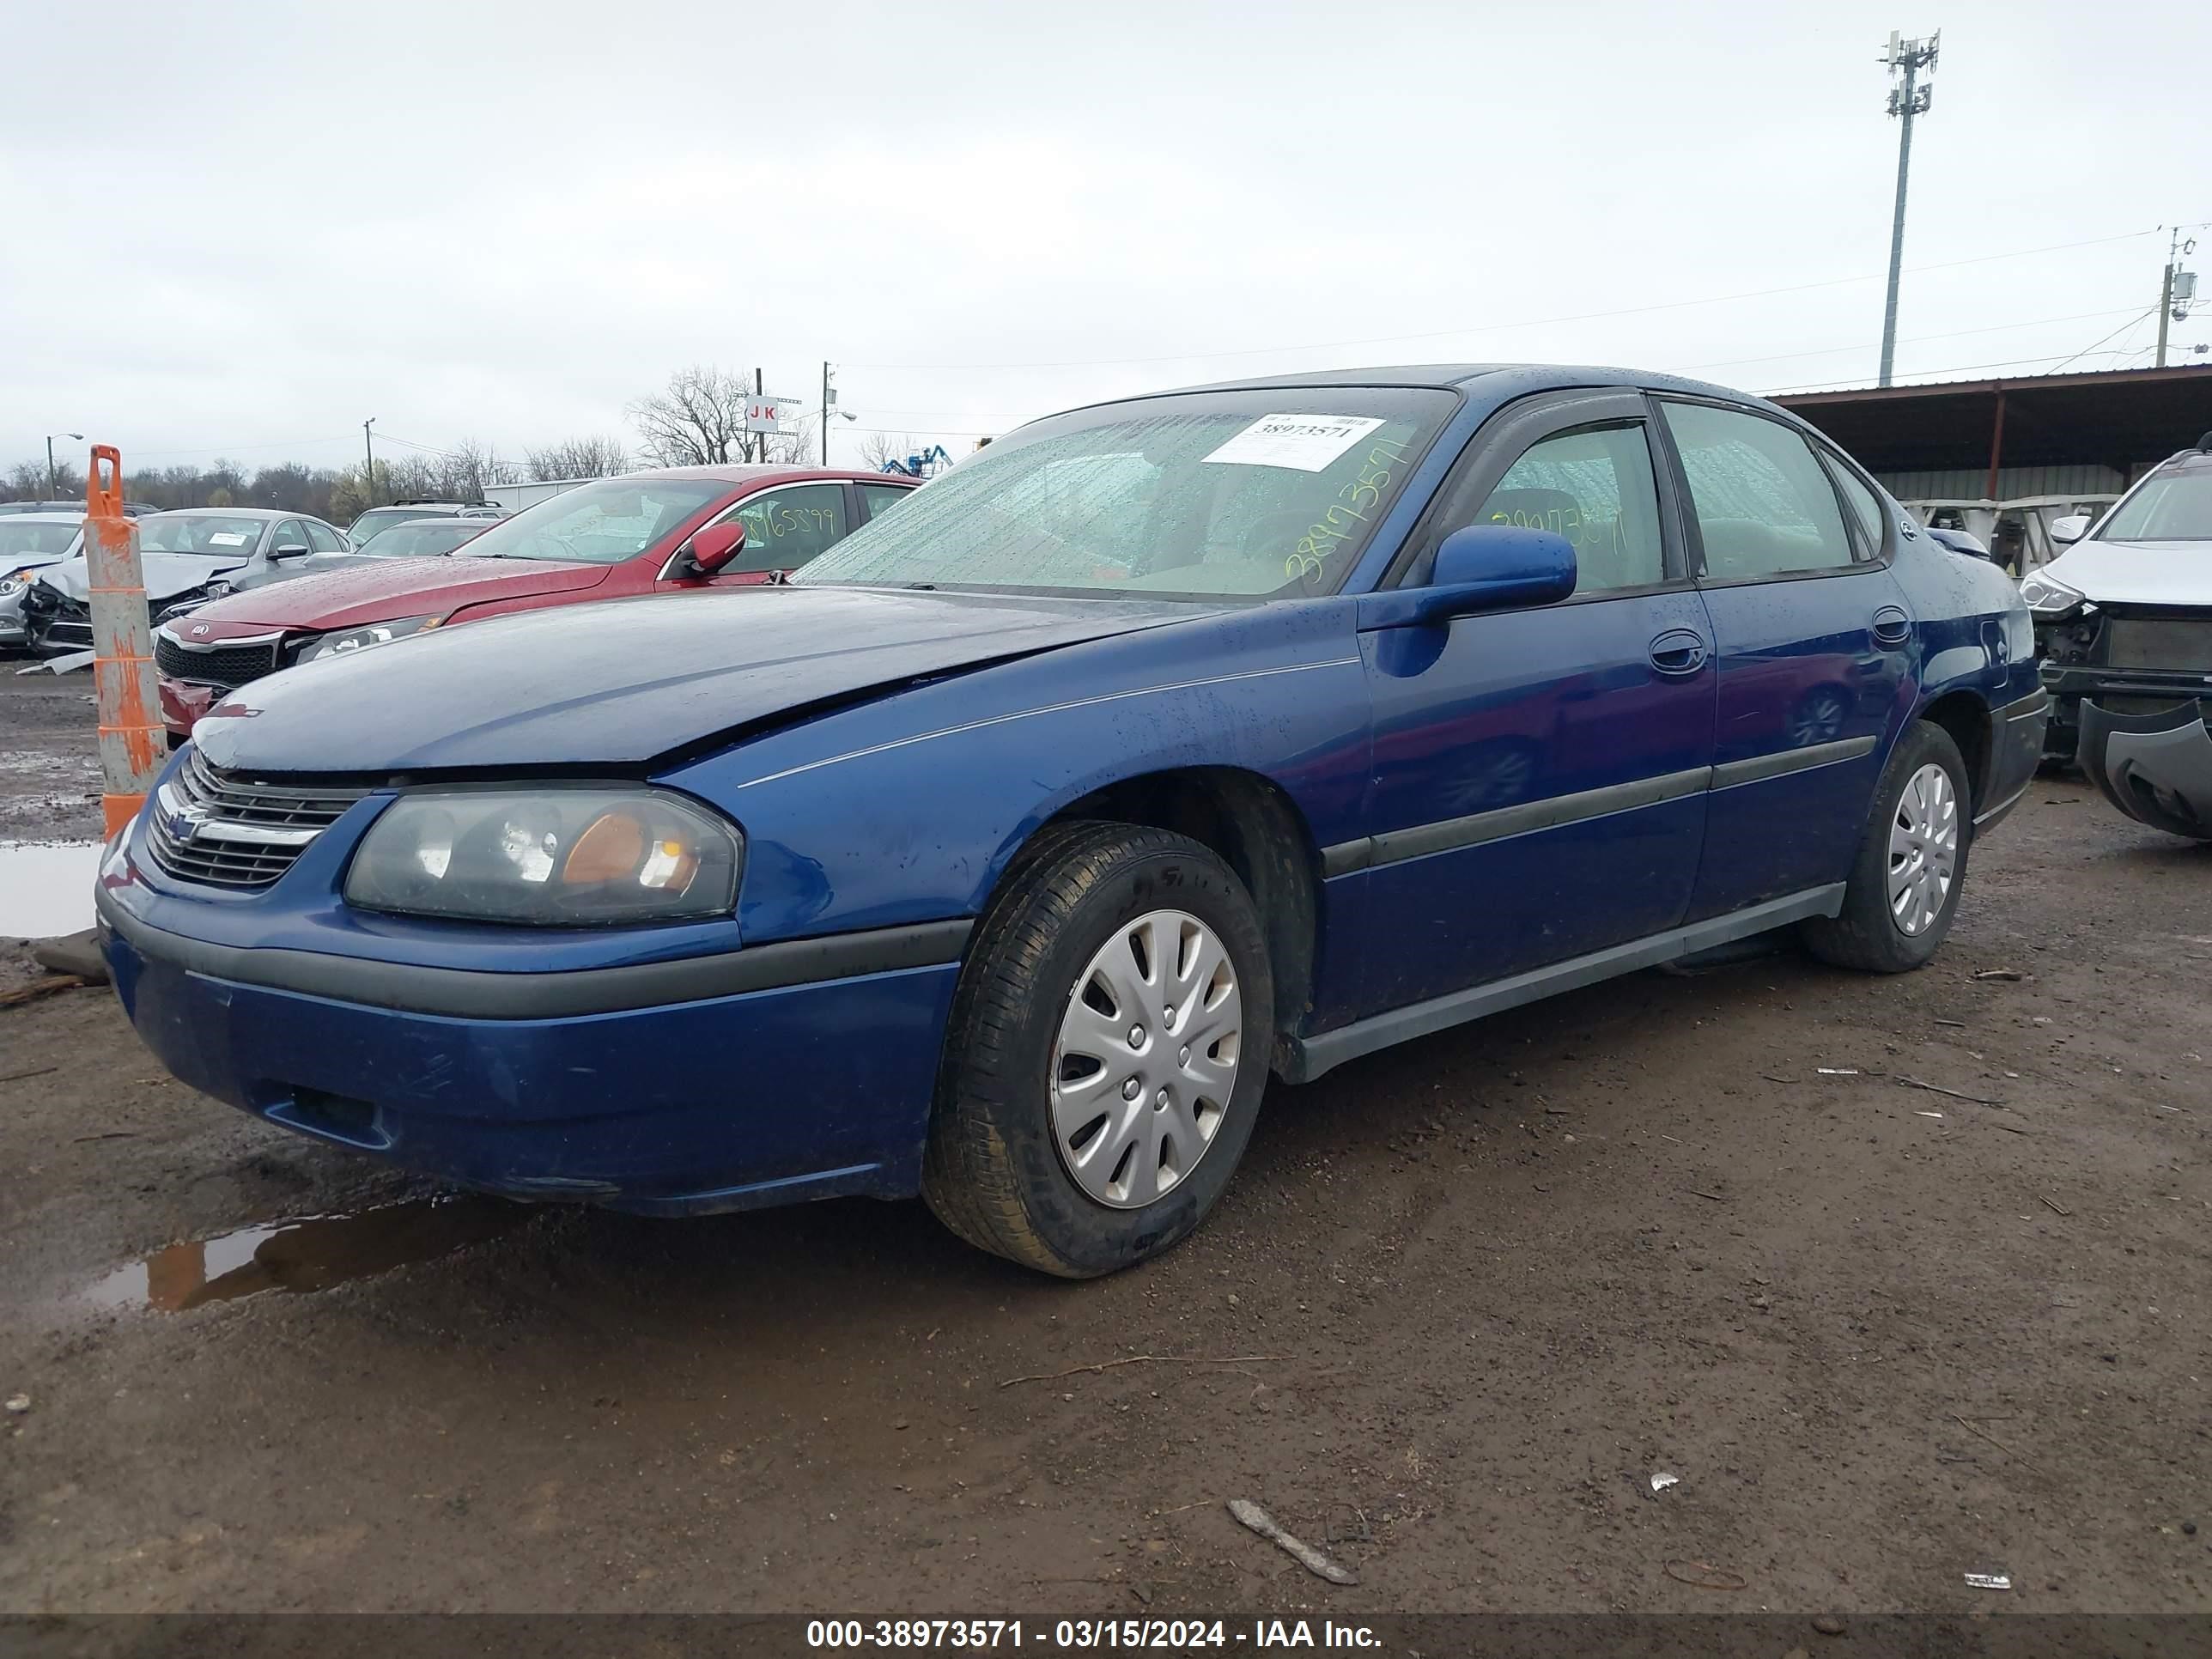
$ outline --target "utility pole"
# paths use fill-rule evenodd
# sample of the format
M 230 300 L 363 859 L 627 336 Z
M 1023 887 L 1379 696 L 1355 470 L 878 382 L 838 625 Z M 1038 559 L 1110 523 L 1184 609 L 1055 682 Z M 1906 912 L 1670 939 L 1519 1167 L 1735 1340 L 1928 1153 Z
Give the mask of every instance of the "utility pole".
M 2184 240 L 2179 228 L 2172 234 L 2162 278 L 2155 363 L 2160 368 L 2167 365 L 2169 321 L 2186 320 L 2189 303 L 2195 295 L 2195 274 L 2179 270 L 2179 260 L 2196 249 L 2194 239 Z
M 757 433 L 749 435 L 753 459 L 757 462 L 765 462 L 767 459 L 767 434 Z M 754 400 L 757 404 L 764 395 L 764 380 L 762 368 L 757 365 L 754 378 Z
M 1884 59 L 1894 76 L 1902 72 L 1902 84 L 1892 87 L 1888 106 L 1889 114 L 1901 118 L 1901 134 L 1878 386 L 1888 387 L 1893 381 L 1899 293 L 1913 121 L 1929 108 L 1933 88 L 1917 78 L 1923 70 L 1932 73 L 1940 46 L 1940 31 L 1924 40 L 1904 40 L 1893 31 Z
M 376 417 L 370 417 L 363 422 L 366 465 L 364 481 L 364 497 L 367 507 L 375 506 L 374 496 L 373 442 L 370 429 Z
M 46 441 L 48 461 L 49 480 L 48 501 L 59 500 L 58 477 L 53 450 L 53 439 L 57 436 L 64 436 L 75 441 L 82 441 L 84 435 L 81 433 L 46 434 Z M 2161 323 L 2161 359 L 2162 362 L 2163 326 Z
M 835 392 L 831 384 L 831 367 L 826 359 L 822 365 L 821 428 L 820 438 L 820 465 L 826 469 L 828 463 L 828 436 L 835 398 Z

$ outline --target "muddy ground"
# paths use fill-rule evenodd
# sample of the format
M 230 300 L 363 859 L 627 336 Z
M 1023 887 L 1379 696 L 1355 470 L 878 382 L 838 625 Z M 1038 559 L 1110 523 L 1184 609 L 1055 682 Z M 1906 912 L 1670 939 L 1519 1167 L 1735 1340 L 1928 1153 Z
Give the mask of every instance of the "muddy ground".
M 739 1609 L 964 1613 L 1279 1610 L 2212 1610 L 2212 1186 L 2204 1154 L 2212 1112 L 2212 854 L 2125 823 L 2078 785 L 2048 781 L 1976 857 L 1956 932 L 1934 967 L 1905 979 L 1860 979 L 1780 955 L 1688 978 L 1648 973 L 1417 1043 L 1270 1097 L 1243 1174 L 1208 1227 L 1164 1261 L 1103 1283 L 1053 1283 L 968 1250 L 915 1205 L 849 1201 L 726 1219 L 668 1223 L 476 1201 L 380 1212 L 431 1189 L 266 1127 L 166 1080 L 100 989 L 0 1013 L 0 1395 L 28 1396 L 0 1422 L 0 1609 Z M 92 830 L 81 678 L 1 684 L 0 833 Z M 1249 1497 L 1358 1572 L 1357 1588 L 1334 1589 L 1231 1522 L 1223 1500 Z M 257 1224 L 368 1213 L 272 1238 L 191 1245 Z M 1972 1572 L 2008 1572 L 2009 1593 L 1966 1588 Z

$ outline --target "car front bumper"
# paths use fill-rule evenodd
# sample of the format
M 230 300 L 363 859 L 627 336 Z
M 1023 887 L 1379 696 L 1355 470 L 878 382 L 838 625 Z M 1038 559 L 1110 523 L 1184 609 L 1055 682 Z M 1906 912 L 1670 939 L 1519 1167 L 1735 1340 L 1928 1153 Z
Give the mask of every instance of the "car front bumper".
M 2206 722 L 2212 715 L 2212 694 L 2196 700 L 2177 700 L 2161 708 L 2123 712 L 2109 707 L 2092 692 L 2080 704 L 2080 763 L 2109 802 L 2126 816 L 2171 834 L 2212 842 L 2212 733 Z M 2142 700 L 2147 694 L 2131 685 L 2119 695 L 2130 701 Z
M 646 1214 L 704 1213 L 852 1194 L 897 1198 L 914 1194 L 965 923 L 884 931 L 586 975 L 423 970 L 356 958 L 216 945 L 152 926 L 131 908 L 132 884 L 104 875 L 97 899 L 104 949 L 120 1000 L 143 1040 L 180 1080 L 275 1124 L 461 1184 L 516 1198 L 586 1202 Z M 729 985 L 738 957 L 779 963 L 797 981 L 682 1000 L 684 970 L 696 967 L 695 989 Z M 666 1000 L 637 1006 L 641 971 Z M 836 977 L 818 976 L 839 963 L 884 966 Z

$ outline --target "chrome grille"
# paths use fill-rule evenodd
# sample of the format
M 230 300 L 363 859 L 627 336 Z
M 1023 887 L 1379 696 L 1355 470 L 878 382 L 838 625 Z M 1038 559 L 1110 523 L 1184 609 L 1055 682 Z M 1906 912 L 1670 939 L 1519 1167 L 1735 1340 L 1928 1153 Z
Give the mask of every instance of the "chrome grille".
M 256 643 L 222 643 L 198 648 L 179 641 L 165 629 L 155 630 L 153 641 L 156 666 L 163 675 L 179 680 L 231 690 L 276 671 L 278 641 L 272 637 Z
M 274 883 L 327 827 L 368 792 L 365 787 L 275 783 L 213 768 L 197 751 L 157 790 L 149 821 L 149 849 L 159 868 L 180 879 L 234 889 L 262 889 Z

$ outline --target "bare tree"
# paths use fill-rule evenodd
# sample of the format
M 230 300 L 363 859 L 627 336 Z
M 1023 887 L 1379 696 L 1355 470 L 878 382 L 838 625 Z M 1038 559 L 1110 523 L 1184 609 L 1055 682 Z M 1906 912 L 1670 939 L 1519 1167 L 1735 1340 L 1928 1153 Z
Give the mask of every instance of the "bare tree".
M 861 464 L 866 470 L 882 471 L 890 463 L 896 461 L 902 466 L 908 457 L 916 452 L 921 447 L 909 434 L 901 434 L 895 439 L 884 433 L 875 432 L 865 434 L 860 448 Z
M 647 454 L 661 465 L 723 464 L 749 453 L 744 410 L 752 392 L 744 376 L 708 365 L 696 365 L 672 374 L 665 392 L 640 398 L 628 406 L 627 413 L 640 433 Z
M 593 434 L 567 440 L 544 448 L 526 450 L 525 470 L 530 481 L 547 481 L 613 477 L 631 470 L 631 460 L 623 439 L 609 434 Z
M 450 498 L 469 502 L 482 501 L 486 486 L 518 482 L 520 470 L 513 463 L 500 459 L 491 445 L 465 437 L 456 443 L 454 449 L 445 457 L 444 480 Z

